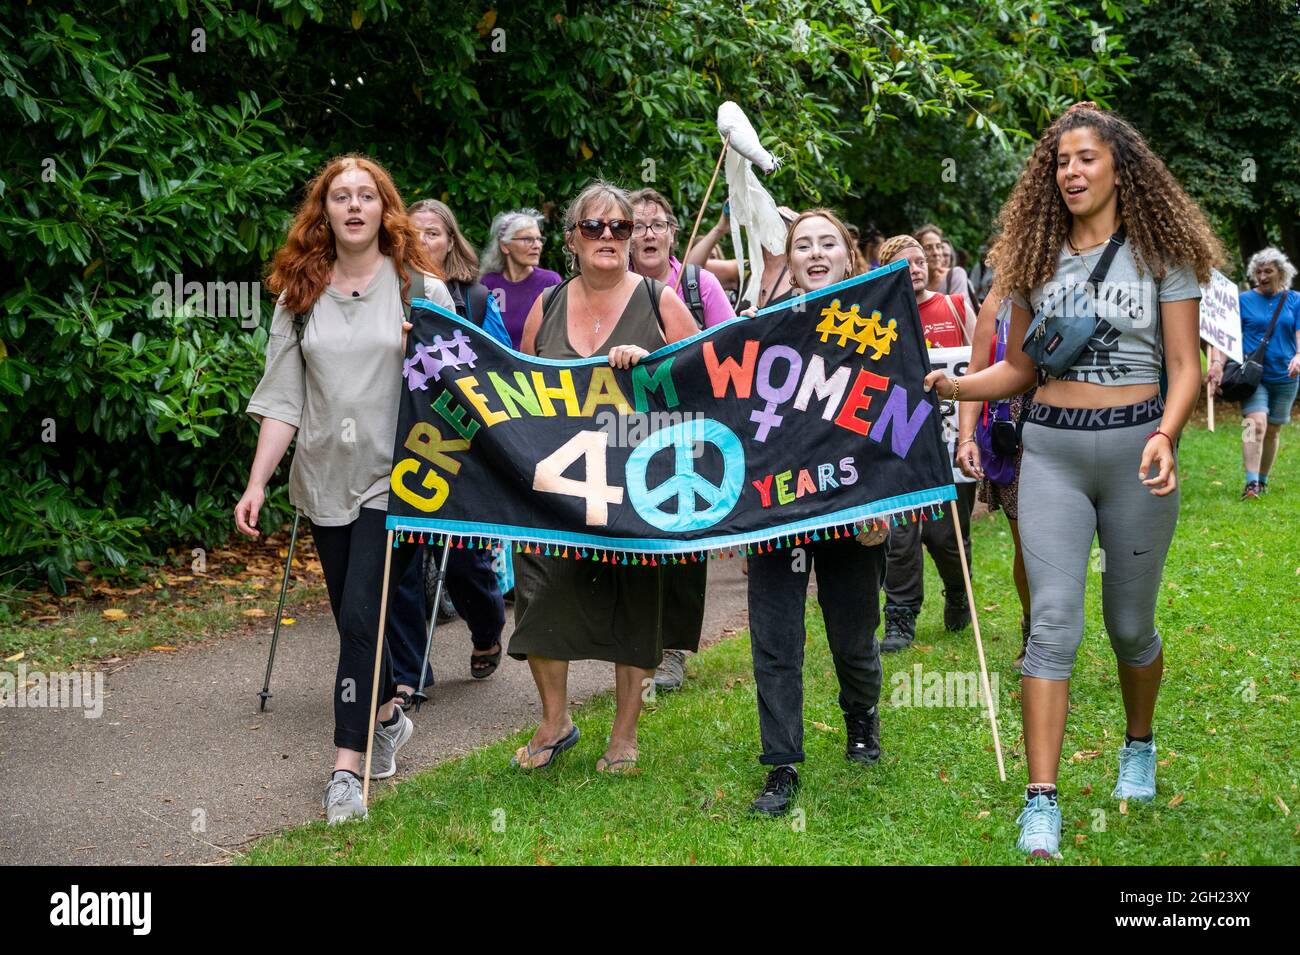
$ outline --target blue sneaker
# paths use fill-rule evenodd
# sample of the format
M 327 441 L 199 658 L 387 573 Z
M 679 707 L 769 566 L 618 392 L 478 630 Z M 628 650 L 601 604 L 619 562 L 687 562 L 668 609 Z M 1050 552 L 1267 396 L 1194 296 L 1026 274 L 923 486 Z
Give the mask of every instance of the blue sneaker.
M 1046 795 L 1040 795 L 1027 802 L 1017 821 L 1021 828 L 1017 848 L 1035 858 L 1061 858 L 1059 848 L 1061 824 L 1061 812 L 1056 799 Z
M 1149 743 L 1137 742 L 1127 743 L 1120 751 L 1120 762 L 1118 780 L 1112 795 L 1116 799 L 1133 799 L 1143 802 L 1152 802 L 1156 793 L 1156 749 L 1153 740 Z

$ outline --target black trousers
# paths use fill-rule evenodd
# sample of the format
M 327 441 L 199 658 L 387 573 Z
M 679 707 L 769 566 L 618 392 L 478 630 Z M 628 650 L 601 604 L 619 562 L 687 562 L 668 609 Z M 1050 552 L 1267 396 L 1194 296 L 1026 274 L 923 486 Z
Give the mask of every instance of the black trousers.
M 887 545 L 888 561 L 885 579 L 886 605 L 907 607 L 918 613 L 924 600 L 924 549 L 928 549 L 947 592 L 964 594 L 964 580 L 950 505 L 945 502 L 943 519 L 921 521 L 891 528 Z M 970 521 L 978 485 L 974 483 L 958 483 L 956 504 L 964 540 L 967 564 L 971 567 Z
M 759 762 L 770 766 L 803 762 L 803 664 L 806 635 L 804 618 L 809 576 L 815 564 L 819 602 L 840 688 L 839 705 L 846 716 L 864 718 L 879 701 L 883 675 L 875 633 L 880 619 L 879 594 L 885 562 L 885 546 L 866 547 L 849 537 L 756 554 L 749 558 L 748 604 L 762 752 Z
M 499 642 L 505 623 L 505 607 L 492 564 L 492 550 L 453 547 L 450 551 L 444 585 L 452 603 L 469 628 L 475 650 L 490 650 Z M 432 666 L 427 667 L 424 680 L 417 678 L 427 642 L 428 607 L 425 593 L 423 561 L 426 548 L 435 563 L 441 559 L 442 548 L 434 544 L 416 545 L 417 555 L 402 578 L 394 606 L 390 612 L 389 633 L 396 684 L 421 688 L 433 682 Z
M 330 527 L 311 525 L 340 639 L 340 649 L 334 692 L 334 746 L 362 752 L 366 749 L 372 687 L 376 637 L 378 630 L 387 544 L 384 509 L 362 508 L 359 517 L 349 525 Z M 389 581 L 389 620 L 386 634 L 391 636 L 391 613 L 398 584 L 414 555 L 414 547 L 392 548 Z M 388 640 L 384 644 L 380 665 L 379 698 L 381 702 L 392 699 L 395 691 Z

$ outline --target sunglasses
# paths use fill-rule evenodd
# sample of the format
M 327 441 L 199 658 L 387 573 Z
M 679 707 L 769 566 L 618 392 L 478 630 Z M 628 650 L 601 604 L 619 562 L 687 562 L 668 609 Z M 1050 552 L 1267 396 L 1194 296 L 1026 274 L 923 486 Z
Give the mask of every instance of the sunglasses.
M 585 219 L 577 222 L 577 228 L 583 237 L 589 240 L 597 240 L 603 237 L 607 225 L 613 238 L 618 241 L 625 241 L 632 236 L 634 228 L 634 221 L 626 219 L 613 219 L 609 220 L 591 219 Z

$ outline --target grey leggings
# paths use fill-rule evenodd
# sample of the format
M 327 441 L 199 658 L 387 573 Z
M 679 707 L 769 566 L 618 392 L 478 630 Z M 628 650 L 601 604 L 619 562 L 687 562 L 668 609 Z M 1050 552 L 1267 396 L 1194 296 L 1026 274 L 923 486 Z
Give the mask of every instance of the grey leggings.
M 1138 469 L 1147 436 L 1156 426 L 1163 403 L 1154 399 L 1144 404 L 1082 414 L 1038 405 L 1025 424 L 1019 492 L 1019 527 L 1031 597 L 1031 632 L 1023 668 L 1024 676 L 1058 680 L 1069 679 L 1084 630 L 1084 594 L 1095 532 L 1098 537 L 1104 623 L 1118 661 L 1136 668 L 1152 664 L 1162 644 L 1155 627 L 1155 611 L 1163 568 L 1178 517 L 1179 491 L 1157 498 L 1139 480 Z M 1119 421 L 1119 425 L 1095 427 L 1100 420 Z

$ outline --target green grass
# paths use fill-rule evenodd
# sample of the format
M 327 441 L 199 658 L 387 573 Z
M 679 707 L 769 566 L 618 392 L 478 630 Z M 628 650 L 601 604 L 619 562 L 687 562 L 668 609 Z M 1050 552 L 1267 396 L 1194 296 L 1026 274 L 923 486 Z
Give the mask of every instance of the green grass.
M 230 586 L 221 597 L 210 593 L 183 600 L 156 597 L 119 600 L 113 604 L 127 613 L 125 619 L 107 620 L 99 608 L 73 611 L 55 622 L 24 622 L 0 630 L 0 671 L 15 672 L 20 663 L 30 671 L 77 666 L 89 669 L 106 660 L 144 652 L 156 646 L 175 648 L 247 625 L 263 627 L 270 633 L 280 590 L 243 582 Z M 294 608 L 326 598 L 325 586 L 294 582 L 286 598 L 286 617 Z M 262 610 L 262 617 L 248 616 L 247 610 Z
M 927 566 L 927 600 L 913 649 L 885 657 L 881 764 L 865 769 L 845 762 L 835 683 L 815 602 L 810 605 L 805 709 L 807 754 L 796 818 L 752 818 L 747 807 L 761 785 L 753 678 L 746 634 L 727 640 L 692 659 L 685 691 L 659 700 L 642 718 L 640 774 L 614 779 L 593 771 L 612 718 L 612 701 L 605 696 L 573 710 L 584 739 L 549 771 L 526 777 L 506 765 L 524 733 L 390 785 L 377 784 L 369 820 L 329 830 L 322 822 L 286 831 L 257 843 L 242 861 L 255 864 L 899 864 L 1025 864 L 1013 845 L 1025 774 L 1016 676 L 1009 666 L 1018 646 L 1018 606 L 1010 576 L 1011 545 L 1001 516 L 978 522 L 974 535 L 976 596 L 990 665 L 1000 675 L 1000 721 L 1009 781 L 998 782 L 987 720 L 978 708 L 890 707 L 894 677 L 919 663 L 928 671 L 977 671 L 973 635 L 942 633 L 939 581 Z M 1295 864 L 1300 861 L 1300 810 L 1297 762 L 1300 716 L 1294 703 L 1300 671 L 1294 623 L 1300 604 L 1300 447 L 1285 448 L 1268 499 L 1241 505 L 1238 424 L 1221 418 L 1217 435 L 1192 427 L 1183 442 L 1181 524 L 1168 562 L 1158 620 L 1166 646 L 1167 673 L 1158 708 L 1159 794 L 1153 805 L 1130 804 L 1125 815 L 1110 797 L 1124 723 L 1113 658 L 1101 626 L 1098 576 L 1089 580 L 1087 633 L 1075 672 L 1061 778 L 1064 862 L 1078 864 Z

